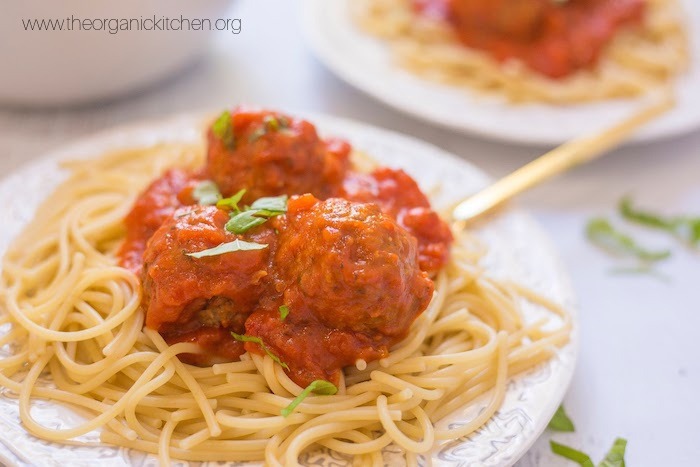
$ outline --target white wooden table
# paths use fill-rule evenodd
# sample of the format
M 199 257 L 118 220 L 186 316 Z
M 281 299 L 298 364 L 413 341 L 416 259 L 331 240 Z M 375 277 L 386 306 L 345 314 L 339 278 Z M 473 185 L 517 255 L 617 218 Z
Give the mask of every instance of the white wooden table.
M 588 244 L 584 236 L 584 225 L 592 215 L 613 215 L 617 201 L 625 194 L 633 194 L 640 203 L 661 211 L 700 214 L 700 132 L 673 140 L 626 148 L 528 193 L 520 204 L 533 213 L 549 232 L 569 268 L 580 303 L 581 351 L 575 376 L 565 404 L 576 425 L 577 433 L 562 435 L 546 432 L 517 466 L 570 465 L 549 453 L 549 439 L 553 438 L 586 451 L 599 461 L 617 436 L 628 438 L 628 466 L 699 465 L 700 449 L 700 254 L 675 246 L 673 257 L 659 269 L 670 278 L 665 282 L 649 276 L 610 274 L 615 262 Z M 5 173 L 53 148 L 84 135 L 119 124 L 200 109 L 224 108 L 238 102 L 323 112 L 359 120 L 419 137 L 461 156 L 497 177 L 538 156 L 544 149 L 523 148 L 482 141 L 439 129 L 398 113 L 378 103 L 333 77 L 307 50 L 300 34 L 296 2 L 281 0 L 239 0 L 233 12 L 244 21 L 241 35 L 221 34 L 207 56 L 178 77 L 120 100 L 74 109 L 32 111 L 0 108 L 0 173 Z M 635 230 L 649 245 L 671 246 L 674 242 L 662 235 Z

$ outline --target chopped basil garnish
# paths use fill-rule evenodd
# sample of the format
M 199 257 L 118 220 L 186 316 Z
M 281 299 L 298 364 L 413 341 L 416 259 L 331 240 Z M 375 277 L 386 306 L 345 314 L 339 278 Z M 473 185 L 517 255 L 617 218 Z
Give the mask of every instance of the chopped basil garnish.
M 670 217 L 665 217 L 633 207 L 630 197 L 625 197 L 620 201 L 619 208 L 620 214 L 626 219 L 633 222 L 649 227 L 667 231 L 683 241 L 696 246 L 700 242 L 700 217 L 690 217 L 684 216 Z
M 278 356 L 274 355 L 263 342 L 261 338 L 254 336 L 242 335 L 231 332 L 232 336 L 238 341 L 243 342 L 249 342 L 258 344 L 261 348 L 271 359 L 277 363 L 282 367 L 287 370 L 289 370 L 289 368 L 285 363 L 280 360 Z
M 285 195 L 276 197 L 267 197 L 261 198 L 256 201 L 249 207 L 247 207 L 243 210 L 238 210 L 237 202 L 240 201 L 240 196 L 236 201 L 235 205 L 236 211 L 231 214 L 231 218 L 227 223 L 225 228 L 229 231 L 237 234 L 241 234 L 254 227 L 263 224 L 270 218 L 283 214 L 287 209 L 287 203 L 288 197 Z
M 669 250 L 654 251 L 646 249 L 640 246 L 629 236 L 615 230 L 611 224 L 605 219 L 598 218 L 590 220 L 586 229 L 587 236 L 591 242 L 603 249 L 613 254 L 624 256 L 633 256 L 644 262 L 654 262 L 667 259 L 671 254 Z
M 573 448 L 558 443 L 554 441 L 550 441 L 550 445 L 552 452 L 565 458 L 577 463 L 583 467 L 595 467 L 595 465 L 587 454 Z M 598 465 L 598 467 L 625 467 L 624 455 L 625 455 L 627 441 L 622 438 L 617 438 L 612 447 L 608 452 L 606 456 Z
M 574 432 L 575 430 L 574 424 L 565 412 L 563 405 L 560 405 L 556 412 L 549 423 L 548 428 L 554 431 L 565 432 Z
M 186 253 L 187 255 L 195 258 L 199 258 L 219 255 L 232 252 L 241 251 L 258 250 L 266 248 L 268 244 L 261 244 L 252 242 L 248 242 L 237 239 L 231 242 L 223 243 L 213 248 L 207 249 L 202 251 L 190 253 Z
M 193 196 L 199 205 L 216 205 L 220 199 L 221 200 L 222 196 L 216 183 L 210 180 L 206 180 L 199 182 L 192 192 Z
M 281 129 L 285 129 L 289 128 L 290 124 L 289 119 L 286 117 L 282 115 L 281 115 L 277 118 L 279 122 L 279 124 Z
M 288 406 L 281 410 L 281 415 L 285 417 L 289 416 L 300 403 L 313 392 L 322 395 L 333 395 L 337 393 L 338 389 L 336 386 L 329 382 L 324 380 L 315 380 L 306 387 Z
M 252 143 L 256 141 L 266 134 L 267 132 L 266 128 L 262 127 L 257 129 L 252 133 L 250 134 L 249 138 L 249 142 Z
M 263 118 L 263 125 L 250 134 L 249 138 L 249 142 L 254 142 L 266 134 L 270 131 L 275 132 L 289 128 L 289 121 L 286 117 L 282 116 L 276 117 L 272 115 L 269 115 Z
M 287 305 L 283 305 L 279 307 L 280 318 L 283 322 L 285 320 L 289 313 L 289 308 Z
M 264 197 L 260 198 L 254 202 L 250 207 L 250 209 L 258 210 L 269 211 L 273 213 L 283 213 L 287 211 L 288 195 L 281 195 L 281 196 L 271 197 Z
M 265 223 L 267 219 L 263 217 L 256 217 L 257 211 L 244 211 L 234 215 L 226 224 L 225 229 L 236 234 L 241 234 L 252 228 L 261 224 Z
M 246 193 L 246 189 L 240 189 L 237 193 L 230 197 L 221 199 L 216 203 L 217 207 L 224 209 L 229 209 L 238 212 L 239 210 L 238 204 Z
M 212 125 L 212 131 L 215 136 L 217 136 L 227 148 L 232 149 L 235 147 L 235 139 L 233 131 L 232 121 L 230 112 L 224 111 Z
M 266 128 L 272 131 L 278 131 L 280 128 L 280 124 L 279 120 L 275 117 L 270 115 L 268 115 L 263 120 L 266 126 Z
M 595 466 L 590 457 L 586 454 L 582 452 L 567 446 L 558 443 L 554 441 L 550 441 L 550 445 L 552 452 L 565 458 L 577 463 L 583 467 L 595 467 Z

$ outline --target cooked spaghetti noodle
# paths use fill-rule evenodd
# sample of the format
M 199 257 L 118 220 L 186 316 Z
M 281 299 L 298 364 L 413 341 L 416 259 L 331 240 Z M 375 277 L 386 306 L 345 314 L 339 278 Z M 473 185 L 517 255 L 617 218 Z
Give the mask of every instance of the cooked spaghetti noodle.
M 416 455 L 427 452 L 437 442 L 469 435 L 489 420 L 504 399 L 508 377 L 549 359 L 560 345 L 567 343 L 571 325 L 567 313 L 555 304 L 515 284 L 493 280 L 477 265 L 484 250 L 477 240 L 461 233 L 449 264 L 436 277 L 436 292 L 427 310 L 416 320 L 408 337 L 384 359 L 369 363 L 362 361 L 344 372 L 336 395 L 307 397 L 288 418 L 279 414 L 301 390 L 270 357 L 247 353 L 238 361 L 199 368 L 182 363 L 176 355 L 199 351 L 193 344 L 179 343 L 169 346 L 157 332 L 144 327 L 140 282 L 134 274 L 117 266 L 116 252 L 125 235 L 122 221 L 136 195 L 155 177 L 171 166 L 195 167 L 201 163 L 202 148 L 165 145 L 110 154 L 99 159 L 68 164 L 71 175 L 38 210 L 34 219 L 8 250 L 2 268 L 2 320 L 10 329 L 0 341 L 12 354 L 0 360 L 0 385 L 19 395 L 20 419 L 29 432 L 42 439 L 61 443 L 98 429 L 103 442 L 157 454 L 163 466 L 173 459 L 223 461 L 264 460 L 270 465 L 294 465 L 302 452 L 323 447 L 352 456 L 359 464 L 381 464 L 381 450 L 392 443 L 404 449 L 408 463 L 416 463 Z M 87 422 L 61 430 L 43 426 L 33 418 L 30 409 L 34 399 L 55 400 L 90 415 Z M 477 417 L 459 428 L 441 428 L 435 423 L 486 393 L 489 401 Z M 525 299 L 552 313 L 550 318 L 526 323 L 521 308 Z
M 518 60 L 509 60 L 501 64 L 486 52 L 470 48 L 462 44 L 450 24 L 439 18 L 421 15 L 414 7 L 414 0 L 357 0 L 350 3 L 352 14 L 362 29 L 378 37 L 387 40 L 398 63 L 405 68 L 425 78 L 452 85 L 470 88 L 482 92 L 499 94 L 514 102 L 543 102 L 561 104 L 639 96 L 667 83 L 673 77 L 687 68 L 688 44 L 681 18 L 682 14 L 676 0 L 647 0 L 645 13 L 641 25 L 619 30 L 604 50 L 599 62 L 593 69 L 581 69 L 564 78 L 553 79 L 532 70 Z

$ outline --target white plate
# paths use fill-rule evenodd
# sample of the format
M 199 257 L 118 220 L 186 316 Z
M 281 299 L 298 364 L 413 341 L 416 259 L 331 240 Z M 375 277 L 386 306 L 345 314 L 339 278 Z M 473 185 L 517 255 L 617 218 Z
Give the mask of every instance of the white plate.
M 571 342 L 547 362 L 510 380 L 502 407 L 486 425 L 469 437 L 442 443 L 431 453 L 434 465 L 479 465 L 500 466 L 512 464 L 527 450 L 542 432 L 562 399 L 572 376 L 576 357 L 577 328 L 574 315 L 574 329 Z M 121 128 L 86 139 L 22 168 L 0 182 L 0 197 L 3 201 L 0 235 L 0 255 L 4 255 L 9 243 L 32 217 L 37 206 L 67 175 L 57 165 L 59 160 L 95 157 L 112 149 L 147 145 L 159 142 L 198 141 L 202 115 L 188 115 L 164 121 Z M 414 139 L 354 122 L 316 115 L 308 118 L 317 124 L 322 134 L 345 137 L 359 149 L 367 152 L 384 165 L 401 167 L 418 179 L 423 189 L 440 186 L 440 192 L 434 200 L 437 206 L 462 198 L 489 181 L 482 172 L 464 161 L 435 147 Z M 496 277 L 514 279 L 574 311 L 573 294 L 565 272 L 545 235 L 529 216 L 518 212 L 509 212 L 499 217 L 478 233 L 489 246 L 490 254 L 483 260 L 488 273 Z M 98 465 L 103 466 L 158 465 L 155 457 L 127 449 L 108 446 L 64 446 L 39 440 L 27 434 L 19 422 L 17 399 L 3 391 L 0 395 L 0 462 L 9 465 Z M 79 416 L 54 403 L 37 401 L 32 412 L 43 423 L 57 427 L 71 424 Z M 301 461 L 307 464 L 340 466 L 348 460 L 326 452 L 308 453 Z M 459 424 L 474 417 L 483 406 L 478 401 L 465 410 L 454 413 L 448 422 Z M 385 461 L 393 466 L 400 459 L 395 449 L 386 449 Z M 80 439 L 98 441 L 98 433 L 92 433 Z
M 464 89 L 432 82 L 413 75 L 397 66 L 386 43 L 363 32 L 355 25 L 349 12 L 349 0 L 303 0 L 303 26 L 307 41 L 322 62 L 345 81 L 375 98 L 399 110 L 424 120 L 467 133 L 493 139 L 531 145 L 556 145 L 612 124 L 639 108 L 641 100 L 621 100 L 573 106 L 557 106 L 541 104 L 514 105 L 499 97 L 479 95 Z M 636 136 L 635 141 L 648 141 L 679 135 L 700 127 L 700 1 L 682 0 L 692 38 L 691 69 L 677 81 L 678 106 L 670 113 L 642 129 Z

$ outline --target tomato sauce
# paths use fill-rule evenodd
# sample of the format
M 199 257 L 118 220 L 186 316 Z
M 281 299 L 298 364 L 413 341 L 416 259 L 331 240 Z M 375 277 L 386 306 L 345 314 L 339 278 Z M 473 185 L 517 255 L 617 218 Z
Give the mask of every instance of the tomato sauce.
M 621 28 L 641 24 L 645 11 L 645 0 L 571 0 L 565 1 L 539 0 L 414 0 L 415 9 L 423 15 L 440 18 L 450 23 L 462 43 L 469 47 L 485 51 L 500 62 L 516 59 L 521 61 L 533 70 L 551 78 L 563 78 L 579 70 L 594 67 L 603 51 L 610 41 Z
M 191 192 L 191 186 L 198 181 L 198 177 L 183 170 L 177 169 L 170 169 L 162 176 L 154 181 L 137 199 L 124 221 L 127 233 L 126 238 L 119 251 L 120 265 L 136 273 L 140 272 L 147 241 L 165 221 L 171 217 L 177 208 L 194 202 L 190 196 L 186 196 L 187 191 Z
M 290 377 L 303 387 L 318 378 L 337 383 L 342 369 L 360 359 L 370 361 L 386 356 L 391 346 L 405 338 L 413 321 L 428 305 L 435 287 L 430 277 L 448 261 L 452 236 L 449 228 L 434 211 L 414 180 L 403 171 L 381 168 L 367 175 L 349 170 L 350 145 L 342 140 L 320 140 L 312 124 L 270 111 L 236 110 L 210 128 L 207 164 L 197 175 L 173 169 L 151 184 L 137 200 L 125 221 L 128 235 L 119 253 L 120 264 L 140 274 L 147 327 L 159 331 L 168 343 L 195 342 L 203 352 L 179 356 L 185 362 L 200 365 L 236 360 L 245 350 L 261 354 L 269 352 L 287 365 Z M 198 205 L 192 190 L 202 179 L 213 179 L 225 197 L 246 188 L 241 207 L 263 196 L 290 195 L 286 212 L 273 215 L 264 222 L 235 235 L 224 227 L 233 214 L 226 208 Z M 265 247 L 197 257 L 193 254 L 236 241 Z M 231 333 L 255 337 L 256 342 L 238 342 Z M 290 311 L 283 320 L 279 307 Z

